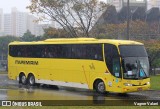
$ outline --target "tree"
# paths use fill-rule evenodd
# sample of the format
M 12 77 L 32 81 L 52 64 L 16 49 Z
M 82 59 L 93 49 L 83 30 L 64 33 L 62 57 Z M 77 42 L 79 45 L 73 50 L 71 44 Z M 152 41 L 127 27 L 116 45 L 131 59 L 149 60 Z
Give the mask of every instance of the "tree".
M 31 0 L 31 5 L 27 7 L 30 9 L 31 13 L 35 14 L 35 13 L 39 15 L 39 20 L 42 20 L 47 19 L 55 21 L 60 24 L 63 29 L 68 33 L 69 33 L 70 37 L 80 37 L 78 36 L 90 37 L 89 31 L 92 27 L 99 16 L 99 14 L 103 13 L 107 6 L 104 2 L 100 2 L 97 0 Z
M 150 69 L 158 67 L 160 67 L 160 40 L 148 40 L 144 41 L 144 40 L 140 42 L 143 42 L 146 48 L 149 58 L 150 66 L 151 68 Z
M 68 33 L 65 33 L 67 32 L 62 29 L 58 29 L 50 27 L 49 28 L 45 28 L 44 30 L 44 34 L 42 38 L 44 41 L 44 39 L 53 38 L 63 38 L 68 37 Z
M 105 24 L 97 25 L 91 30 L 91 34 L 97 38 L 101 38 L 114 39 L 123 39 L 123 37 L 125 33 L 126 23 L 123 23 L 119 24 Z
M 24 32 L 24 35 L 21 37 L 22 41 L 35 41 L 36 39 L 35 35 L 33 35 L 28 29 L 25 34 Z
M 150 25 L 143 21 L 137 20 L 135 21 L 131 21 L 130 24 L 130 39 L 133 40 L 142 40 L 157 39 L 159 38 L 160 39 L 158 36 L 159 31 L 158 31 L 160 27 L 159 28 L 158 23 L 152 23 L 152 25 Z M 105 23 L 100 25 L 97 25 L 93 28 L 92 28 L 91 32 L 94 36 L 99 38 L 99 37 L 103 36 L 103 38 L 118 39 L 125 39 L 124 37 L 126 33 L 127 22 L 126 24 L 126 22 L 123 23 L 113 24 L 106 23 L 105 25 Z M 105 36 L 107 37 L 104 37 Z
M 19 41 L 21 40 L 17 37 L 11 36 L 1 36 L 0 39 L 0 54 L 2 58 L 2 59 L 6 60 L 7 59 L 8 49 L 8 44 L 13 41 Z
M 149 39 L 148 36 L 150 34 L 149 29 L 149 27 L 147 23 L 143 21 L 139 20 L 134 20 L 136 21 L 131 21 L 130 24 L 130 35 L 131 39 L 135 40 L 139 40 L 137 39 L 142 40 Z

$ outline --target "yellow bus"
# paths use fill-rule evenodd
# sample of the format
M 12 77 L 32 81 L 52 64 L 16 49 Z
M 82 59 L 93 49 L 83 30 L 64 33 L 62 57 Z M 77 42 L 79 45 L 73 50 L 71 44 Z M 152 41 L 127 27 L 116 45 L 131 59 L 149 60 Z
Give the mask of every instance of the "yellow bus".
M 148 57 L 147 53 L 143 44 L 138 42 L 125 40 L 112 40 L 106 39 L 84 38 L 60 38 L 58 39 L 48 39 L 43 41 L 31 42 L 13 42 L 9 44 L 8 67 L 8 77 L 13 80 L 18 80 L 22 84 L 27 84 L 31 85 L 40 84 L 56 85 L 61 86 L 81 88 L 95 90 L 99 93 L 111 92 L 124 93 L 139 91 L 147 90 L 150 88 L 149 67 Z

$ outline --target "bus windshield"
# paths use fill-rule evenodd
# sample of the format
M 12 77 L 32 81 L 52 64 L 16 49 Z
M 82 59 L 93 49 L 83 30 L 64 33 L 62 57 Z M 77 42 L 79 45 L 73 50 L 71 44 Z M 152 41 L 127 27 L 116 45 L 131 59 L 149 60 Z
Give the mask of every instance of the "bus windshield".
M 149 65 L 147 53 L 143 45 L 121 45 L 120 47 L 119 45 L 120 53 L 121 57 L 122 55 L 122 62 L 123 74 L 123 78 L 126 79 L 141 79 L 148 78 L 149 76 Z

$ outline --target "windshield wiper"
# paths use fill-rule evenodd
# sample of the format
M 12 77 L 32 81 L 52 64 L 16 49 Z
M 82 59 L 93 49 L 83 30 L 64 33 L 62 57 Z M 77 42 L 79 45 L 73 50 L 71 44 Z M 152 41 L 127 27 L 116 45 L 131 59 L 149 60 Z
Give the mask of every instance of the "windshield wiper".
M 141 79 L 147 78 L 146 72 L 144 70 L 140 63 L 140 60 L 137 60 L 137 68 L 139 76 L 139 78 L 143 78 Z

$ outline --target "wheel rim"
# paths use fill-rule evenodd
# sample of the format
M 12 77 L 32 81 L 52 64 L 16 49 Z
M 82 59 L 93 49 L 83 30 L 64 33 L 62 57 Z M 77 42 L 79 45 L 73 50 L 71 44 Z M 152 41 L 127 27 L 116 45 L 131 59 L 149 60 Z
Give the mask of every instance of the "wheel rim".
M 33 85 L 35 81 L 33 76 L 31 76 L 29 80 L 30 84 Z
M 22 83 L 25 84 L 26 80 L 26 78 L 24 74 L 21 78 Z
M 98 87 L 98 91 L 102 93 L 105 91 L 105 86 L 103 82 L 99 82 Z

